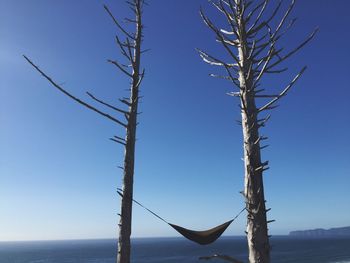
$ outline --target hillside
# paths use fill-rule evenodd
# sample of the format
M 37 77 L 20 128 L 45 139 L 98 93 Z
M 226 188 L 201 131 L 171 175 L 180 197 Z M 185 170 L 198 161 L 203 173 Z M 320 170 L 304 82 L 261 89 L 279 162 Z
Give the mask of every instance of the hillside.
M 344 227 L 325 229 L 320 228 L 318 229 L 306 230 L 292 231 L 288 234 L 291 236 L 308 237 L 324 237 L 343 236 L 350 236 L 350 226 L 346 227 Z

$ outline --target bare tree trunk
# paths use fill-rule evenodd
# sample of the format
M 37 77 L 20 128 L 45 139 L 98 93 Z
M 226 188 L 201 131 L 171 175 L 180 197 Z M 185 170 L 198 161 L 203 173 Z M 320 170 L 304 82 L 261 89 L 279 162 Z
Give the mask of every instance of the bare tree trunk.
M 134 5 L 136 16 L 136 32 L 134 40 L 134 51 L 132 64 L 133 68 L 132 77 L 131 92 L 129 101 L 130 105 L 129 104 L 128 124 L 126 130 L 124 162 L 123 188 L 123 192 L 121 204 L 121 210 L 119 226 L 119 235 L 118 246 L 117 263 L 129 263 L 131 254 L 131 243 L 130 239 L 131 235 L 132 218 L 133 188 L 134 167 L 135 159 L 135 153 L 136 133 L 139 97 L 139 86 L 141 78 L 144 76 L 144 71 L 140 77 L 140 73 L 141 45 L 142 39 L 141 0 L 135 0 Z
M 119 225 L 119 235 L 118 244 L 117 263 L 130 263 L 131 247 L 131 243 L 130 239 L 131 235 L 132 217 L 133 182 L 134 173 L 135 153 L 136 130 L 137 112 L 137 102 L 131 105 L 129 111 L 129 118 L 128 125 L 126 131 L 126 139 L 124 159 L 123 189 L 123 193 L 121 203 L 121 209 Z M 133 87 L 132 88 L 132 94 L 131 98 L 134 99 L 134 93 L 137 97 L 138 90 Z
M 130 263 L 131 247 L 131 241 L 130 243 L 132 220 L 132 210 L 133 188 L 134 167 L 135 157 L 136 126 L 137 116 L 137 103 L 130 106 L 129 114 L 129 120 L 128 125 L 126 131 L 126 141 L 124 159 L 123 189 L 123 193 L 121 203 L 121 209 L 119 225 L 119 233 L 118 246 L 117 263 Z M 132 94 L 138 93 L 138 91 L 133 89 L 136 92 Z
M 135 16 L 134 20 L 126 18 L 126 21 L 135 24 L 136 28 L 135 33 L 130 33 L 124 29 L 110 11 L 107 6 L 103 6 L 126 40 L 122 42 L 116 35 L 116 40 L 122 55 L 126 58 L 128 66 L 113 60 L 107 60 L 117 67 L 120 71 L 131 79 L 130 99 L 120 99 L 120 101 L 128 107 L 128 110 L 121 109 L 95 97 L 87 91 L 87 95 L 95 101 L 113 110 L 119 114 L 123 114 L 127 122 L 126 124 L 121 120 L 76 97 L 62 87 L 44 72 L 27 57 L 23 56 L 32 66 L 56 88 L 61 92 L 69 97 L 76 102 L 125 128 L 126 132 L 125 138 L 117 136 L 110 139 L 124 146 L 125 151 L 124 155 L 123 178 L 121 209 L 119 227 L 119 235 L 117 257 L 117 263 L 130 263 L 131 247 L 130 241 L 132 221 L 133 180 L 134 174 L 135 152 L 136 133 L 139 97 L 139 88 L 144 76 L 145 70 L 140 73 L 140 66 L 141 54 L 146 51 L 141 51 L 142 36 L 142 11 L 144 0 L 132 0 L 126 1 Z M 131 74 L 129 71 L 130 67 L 132 70 Z
M 298 46 L 285 54 L 281 54 L 283 49 L 277 49 L 276 44 L 294 23 L 294 18 L 285 26 L 288 17 L 294 6 L 295 0 L 291 0 L 290 5 L 275 28 L 269 24 L 278 14 L 281 3 L 277 5 L 271 14 L 264 16 L 269 0 L 264 0 L 258 3 L 246 0 L 219 0 L 210 2 L 227 19 L 227 25 L 225 29 L 220 29 L 201 11 L 201 15 L 206 25 L 215 33 L 216 41 L 222 45 L 232 61 L 228 62 L 224 59 L 217 58 L 201 50 L 198 50 L 200 55 L 205 62 L 213 66 L 219 66 L 224 68 L 227 75 L 210 74 L 212 76 L 228 80 L 240 91 L 228 94 L 240 98 L 241 112 L 242 121 L 245 174 L 244 181 L 244 192 L 247 214 L 247 235 L 250 263 L 270 263 L 270 250 L 268 230 L 268 224 L 274 220 L 267 221 L 263 181 L 263 172 L 268 169 L 268 162 L 261 162 L 261 149 L 260 142 L 268 137 L 260 136 L 259 129 L 264 126 L 270 115 L 258 120 L 258 114 L 275 108 L 275 104 L 280 98 L 284 97 L 302 74 L 307 67 L 303 67 L 287 87 L 277 94 L 262 93 L 266 89 L 257 89 L 263 76 L 267 74 L 285 72 L 287 68 L 275 68 L 298 51 L 314 37 L 316 30 Z M 269 100 L 261 106 L 257 106 L 256 99 Z M 285 31 L 280 32 L 283 26 Z
M 244 194 L 246 201 L 246 209 L 248 213 L 247 218 L 247 235 L 249 254 L 249 263 L 262 262 L 266 263 L 270 262 L 270 251 L 266 213 L 263 180 L 263 173 L 264 165 L 261 161 L 259 127 L 257 115 L 258 111 L 255 101 L 252 74 L 248 74 L 254 62 L 249 58 L 250 48 L 247 43 L 246 34 L 246 26 L 244 20 L 241 16 L 237 16 L 237 26 L 240 33 L 239 38 L 238 57 L 240 65 L 239 75 L 241 107 L 243 138 L 244 158 L 244 168 L 245 172 L 244 183 Z
M 242 100 L 246 106 L 246 110 L 242 110 L 242 125 L 243 129 L 245 174 L 244 193 L 246 200 L 246 209 L 248 213 L 247 220 L 247 236 L 249 252 L 249 262 L 270 262 L 270 250 L 268 234 L 263 181 L 263 165 L 261 161 L 260 153 L 259 132 L 257 126 L 256 109 L 254 99 L 246 94 L 242 94 Z

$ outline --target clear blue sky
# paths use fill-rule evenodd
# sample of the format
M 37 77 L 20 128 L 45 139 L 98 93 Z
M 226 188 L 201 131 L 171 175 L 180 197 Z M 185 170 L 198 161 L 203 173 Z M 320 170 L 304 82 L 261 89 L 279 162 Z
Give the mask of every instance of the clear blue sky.
M 0 240 L 17 240 L 116 237 L 120 201 L 115 189 L 121 186 L 121 171 L 116 167 L 122 163 L 124 149 L 107 139 L 114 135 L 124 135 L 123 130 L 107 120 L 75 103 L 56 90 L 24 61 L 22 54 L 27 55 L 66 89 L 84 99 L 86 90 L 110 102 L 116 102 L 119 97 L 127 95 L 128 80 L 113 67 L 106 62 L 107 58 L 122 58 L 113 40 L 117 30 L 101 6 L 107 3 L 119 19 L 128 13 L 123 1 L 113 0 L 100 1 L 0 0 L 0 123 Z M 204 0 L 149 0 L 149 5 L 145 10 L 145 36 L 144 47 L 153 49 L 142 58 L 147 74 L 142 89 L 143 96 L 136 153 L 135 198 L 156 211 L 170 221 L 193 229 L 206 229 L 233 217 L 243 206 L 243 199 L 239 192 L 243 189 L 242 130 L 234 121 L 240 118 L 237 100 L 224 94 L 234 89 L 222 80 L 209 78 L 208 74 L 217 70 L 202 62 L 194 49 L 198 47 L 225 56 L 211 33 L 201 21 L 198 11 L 201 4 L 211 18 L 220 24 L 221 16 Z M 277 221 L 270 226 L 271 234 L 285 234 L 292 230 L 320 227 L 325 228 L 350 225 L 349 95 L 349 54 L 350 38 L 348 34 L 350 2 L 339 0 L 298 1 L 293 14 L 299 21 L 282 43 L 286 49 L 291 48 L 318 26 L 321 30 L 314 41 L 288 62 L 289 72 L 267 80 L 264 84 L 274 90 L 284 87 L 297 71 L 305 64 L 310 68 L 289 94 L 272 113 L 271 122 L 261 132 L 269 137 L 270 147 L 263 151 L 263 159 L 270 161 L 271 168 L 264 174 L 267 204 L 272 209 L 268 217 Z M 177 236 L 175 231 L 140 208 L 134 206 L 133 236 Z M 243 214 L 227 231 L 227 235 L 244 235 L 245 219 Z

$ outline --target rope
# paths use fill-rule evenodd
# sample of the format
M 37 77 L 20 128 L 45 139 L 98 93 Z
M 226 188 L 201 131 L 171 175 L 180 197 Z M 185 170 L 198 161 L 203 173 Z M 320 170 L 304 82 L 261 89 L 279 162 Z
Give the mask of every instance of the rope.
M 159 219 L 168 224 L 171 224 L 168 222 L 160 216 L 154 212 L 143 205 L 139 202 L 134 199 L 132 199 L 133 203 L 134 201 L 135 203 L 149 212 Z M 245 207 L 231 220 L 233 221 L 239 217 L 242 213 L 242 212 L 246 210 L 246 207 Z M 120 196 L 123 197 L 122 189 L 118 188 L 118 190 L 117 191 Z
M 232 220 L 234 221 L 236 219 L 240 216 L 242 212 L 246 210 L 246 207 L 244 207 Z
M 134 202 L 140 206 L 145 209 L 152 214 L 164 222 L 168 224 L 169 224 L 166 220 L 161 217 L 146 207 L 142 205 L 142 204 L 137 201 L 133 199 Z

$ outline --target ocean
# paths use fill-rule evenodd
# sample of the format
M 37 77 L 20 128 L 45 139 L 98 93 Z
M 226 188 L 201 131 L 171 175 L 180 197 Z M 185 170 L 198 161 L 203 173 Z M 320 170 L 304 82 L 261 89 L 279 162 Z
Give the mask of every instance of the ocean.
M 12 242 L 0 242 L 0 263 L 114 263 L 116 252 L 116 240 L 77 240 L 55 241 L 34 241 Z M 181 238 L 137 238 L 132 240 L 132 263 L 153 263 L 162 262 L 166 263 L 223 262 L 227 262 L 218 259 L 208 260 L 198 260 L 202 256 L 209 256 L 215 254 L 224 254 L 232 256 L 240 260 L 247 262 L 247 245 L 244 237 L 222 237 L 213 244 L 205 246 L 201 246 Z M 322 263 L 350 263 L 350 237 L 346 238 L 329 238 L 323 239 L 311 238 L 307 239 L 284 236 L 276 236 L 271 238 L 272 252 L 272 262 L 285 263 L 289 262 L 298 263 L 309 263 L 313 262 Z

